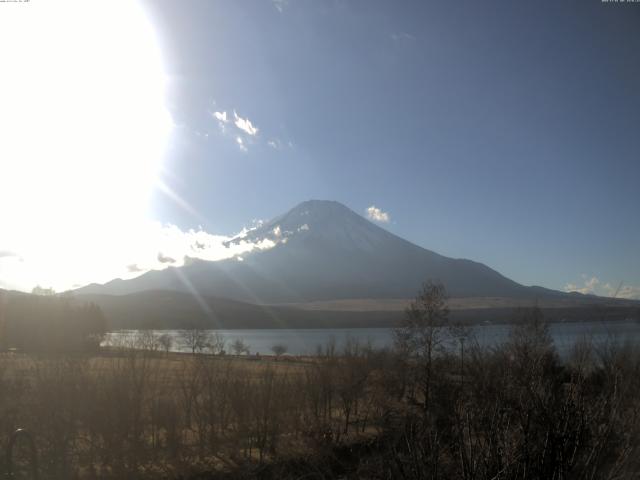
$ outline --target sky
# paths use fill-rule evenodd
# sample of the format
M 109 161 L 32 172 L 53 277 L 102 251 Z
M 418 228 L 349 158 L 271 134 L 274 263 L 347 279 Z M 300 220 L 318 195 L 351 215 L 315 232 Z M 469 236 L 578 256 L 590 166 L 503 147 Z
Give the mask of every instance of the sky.
M 403 238 L 444 255 L 481 261 L 521 284 L 610 295 L 622 284 L 618 295 L 640 298 L 640 29 L 640 3 L 555 0 L 531 2 L 490 1 L 222 0 L 143 0 L 136 15 L 102 15 L 103 39 L 96 37 L 101 49 L 75 52 L 72 73 L 89 57 L 99 72 L 106 65 L 121 73 L 107 83 L 101 73 L 69 124 L 102 145 L 135 143 L 139 156 L 108 151 L 98 161 L 109 162 L 112 154 L 126 160 L 101 181 L 92 177 L 101 199 L 87 205 L 84 218 L 128 216 L 124 206 L 113 216 L 112 197 L 132 198 L 136 186 L 153 169 L 156 180 L 145 201 L 143 233 L 139 217 L 103 222 L 91 231 L 109 232 L 87 242 L 87 228 L 79 229 L 76 215 L 60 228 L 58 245 L 66 246 L 69 230 L 85 245 L 97 245 L 108 236 L 110 243 L 87 249 L 75 276 L 39 275 L 37 252 L 50 261 L 45 228 L 31 228 L 31 253 L 20 252 L 23 239 L 14 233 L 12 243 L 0 240 L 0 287 L 28 289 L 35 281 L 63 288 L 124 275 L 163 266 L 162 257 L 180 254 L 196 237 L 208 239 L 211 260 L 221 257 L 215 245 L 260 221 L 275 217 L 307 199 L 335 199 Z M 132 184 L 120 187 L 128 168 L 142 157 L 161 158 Z M 161 75 L 161 92 L 128 86 L 138 69 L 140 77 Z M 129 35 L 120 33 L 122 19 L 136 17 L 150 30 L 141 44 L 135 22 Z M 94 256 L 116 248 L 123 254 L 106 256 L 94 277 L 81 271 Z M 15 175 L 17 160 L 0 160 L 14 174 L 12 194 L 3 199 L 6 205 L 22 193 L 15 190 L 28 175 Z M 47 272 L 60 272 L 74 253 L 69 249 Z M 49 35 L 55 40 L 61 28 L 80 28 L 61 17 Z M 58 92 L 47 83 L 39 83 L 45 104 Z M 92 158 L 102 149 L 94 144 L 79 152 L 78 158 Z M 105 124 L 101 110 L 89 111 L 94 102 L 103 109 L 113 109 L 111 123 Z M 42 214 L 36 207 L 29 210 L 30 224 L 40 225 Z M 129 64 L 118 64 L 114 52 L 132 56 Z M 112 101 L 99 103 L 102 90 L 115 92 Z M 159 58 L 150 67 L 143 61 L 152 49 Z M 113 133 L 120 117 L 132 124 Z M 55 210 L 76 209 L 78 202 L 69 201 Z M 126 45 L 142 45 L 138 58 Z M 23 73 L 15 63 L 17 90 Z M 130 138 L 141 129 L 145 142 Z M 18 221 L 4 221 L 5 232 Z M 37 129 L 26 142 L 37 142 Z M 138 105 L 132 115 L 126 105 Z M 110 51 L 121 40 L 121 50 Z M 33 113 L 39 117 L 42 101 Z

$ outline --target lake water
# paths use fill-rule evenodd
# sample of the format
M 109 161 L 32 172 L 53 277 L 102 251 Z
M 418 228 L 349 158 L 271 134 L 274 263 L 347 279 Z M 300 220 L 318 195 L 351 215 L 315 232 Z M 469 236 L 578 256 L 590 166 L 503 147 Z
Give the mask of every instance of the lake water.
M 240 338 L 249 348 L 251 353 L 270 354 L 272 346 L 279 344 L 286 346 L 289 355 L 312 355 L 316 353 L 318 346 L 324 346 L 333 341 L 338 349 L 349 339 L 355 339 L 364 342 L 369 342 L 375 347 L 387 347 L 393 345 L 393 331 L 389 328 L 354 328 L 352 329 L 267 329 L 245 330 L 222 330 L 212 331 L 222 336 L 226 345 L 226 351 L 230 352 L 230 344 Z M 633 320 L 624 321 L 555 323 L 550 325 L 550 331 L 557 349 L 561 355 L 567 354 L 576 342 L 587 337 L 597 344 L 612 341 L 620 343 L 628 343 L 640 344 L 640 323 Z M 485 346 L 495 346 L 507 340 L 511 326 L 507 325 L 484 325 L 474 327 L 473 331 L 480 345 Z M 116 345 L 123 342 L 132 342 L 141 335 L 139 331 L 131 330 L 108 333 L 103 346 Z M 173 337 L 172 351 L 191 351 L 181 343 L 181 332 L 177 330 L 154 331 L 156 335 L 167 334 Z

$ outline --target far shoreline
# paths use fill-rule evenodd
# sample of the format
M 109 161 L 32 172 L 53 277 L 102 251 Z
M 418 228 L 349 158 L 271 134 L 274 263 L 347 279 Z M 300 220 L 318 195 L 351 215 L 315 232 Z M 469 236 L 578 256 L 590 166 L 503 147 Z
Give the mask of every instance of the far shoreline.
M 156 322 L 150 318 L 143 322 L 110 322 L 109 332 L 144 330 L 153 330 L 162 331 L 199 329 L 206 330 L 333 330 L 348 329 L 368 329 L 377 328 L 386 329 L 398 327 L 405 315 L 404 311 L 367 311 L 369 312 L 307 310 L 305 313 L 313 312 L 315 319 L 303 314 L 299 320 L 290 317 L 283 321 L 272 318 L 267 322 L 248 322 L 241 319 L 226 319 L 219 321 L 212 319 L 185 320 L 173 322 Z M 546 322 L 550 324 L 563 323 L 579 323 L 633 321 L 640 321 L 640 303 L 636 306 L 598 306 L 545 308 L 541 308 Z M 450 322 L 469 326 L 504 325 L 519 324 L 527 307 L 515 308 L 494 308 L 450 310 Z

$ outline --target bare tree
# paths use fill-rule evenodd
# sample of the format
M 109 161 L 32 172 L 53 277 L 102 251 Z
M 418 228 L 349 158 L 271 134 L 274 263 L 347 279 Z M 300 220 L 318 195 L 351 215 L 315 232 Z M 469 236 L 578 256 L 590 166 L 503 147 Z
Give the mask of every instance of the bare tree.
M 191 350 L 192 354 L 203 351 L 207 347 L 209 336 L 206 330 L 198 329 L 190 329 L 188 330 L 183 330 L 180 335 L 181 342 L 183 346 Z
M 5 312 L 6 308 L 7 296 L 3 291 L 0 291 L 0 352 L 4 351 L 7 347 L 6 342 L 7 341 L 6 336 L 6 323 Z
M 277 359 L 278 359 L 284 354 L 287 352 L 288 348 L 286 345 L 282 344 L 275 344 L 271 347 L 271 351 L 275 354 Z
M 152 330 L 142 330 L 138 335 L 135 341 L 135 345 L 137 348 L 151 352 L 157 351 L 160 346 L 159 339 Z
M 231 347 L 235 355 L 249 354 L 249 348 L 247 344 L 240 338 L 237 339 L 233 341 Z
M 407 309 L 403 323 L 394 331 L 396 345 L 401 354 L 406 357 L 409 366 L 414 366 L 419 388 L 422 390 L 424 411 L 428 410 L 432 383 L 434 354 L 440 349 L 447 338 L 447 333 L 444 328 L 449 324 L 449 312 L 446 302 L 447 298 L 444 286 L 440 283 L 427 281 L 420 292 Z
M 160 335 L 157 340 L 162 349 L 166 352 L 164 353 L 169 353 L 173 345 L 173 337 L 166 333 L 161 335 Z
M 207 344 L 207 351 L 214 355 L 219 355 L 224 354 L 226 344 L 226 340 L 223 335 L 218 332 L 212 333 L 214 334 L 209 334 Z

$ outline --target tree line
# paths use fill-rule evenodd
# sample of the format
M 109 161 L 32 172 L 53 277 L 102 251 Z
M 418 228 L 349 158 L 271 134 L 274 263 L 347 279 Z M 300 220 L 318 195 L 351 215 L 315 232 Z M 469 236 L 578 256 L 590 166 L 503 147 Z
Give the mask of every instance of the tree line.
M 94 304 L 74 301 L 73 297 L 52 295 L 4 294 L 0 292 L 0 350 L 15 349 L 26 352 L 65 352 L 94 351 L 98 349 L 107 329 L 107 322 L 100 308 Z

